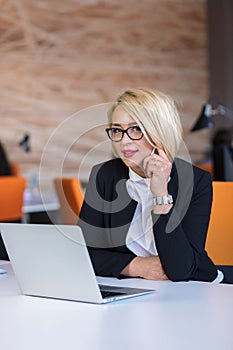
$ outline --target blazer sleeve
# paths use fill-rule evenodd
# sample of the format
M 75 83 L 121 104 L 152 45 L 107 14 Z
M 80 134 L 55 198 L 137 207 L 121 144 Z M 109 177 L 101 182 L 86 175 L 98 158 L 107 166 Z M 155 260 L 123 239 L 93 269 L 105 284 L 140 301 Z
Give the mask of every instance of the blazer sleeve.
M 135 258 L 135 255 L 125 247 L 125 237 L 123 237 L 119 244 L 114 244 L 111 238 L 112 225 L 117 226 L 114 222 L 114 215 L 111 211 L 111 203 L 115 200 L 113 192 L 114 184 L 111 184 L 109 180 L 109 171 L 103 172 L 99 172 L 100 168 L 97 166 L 92 169 L 86 190 L 84 201 L 80 214 L 78 225 L 82 228 L 90 256 L 96 275 L 107 276 L 120 277 L 121 271 L 129 264 L 131 260 Z M 121 226 L 125 227 L 125 234 L 127 231 L 127 224 L 123 226 L 123 220 L 125 215 L 125 222 L 129 224 L 130 223 L 128 210 L 126 208 L 125 212 L 119 213 L 119 218 L 115 217 L 115 222 L 119 222 L 119 232 L 116 236 L 121 235 L 124 230 Z M 105 187 L 107 182 L 107 189 Z M 117 227 L 113 229 L 117 230 Z
M 157 248 L 161 263 L 167 276 L 174 281 L 194 280 L 205 281 L 213 281 L 217 275 L 217 269 L 205 251 L 205 244 L 210 216 L 212 199 L 212 180 L 210 174 L 201 170 L 200 172 L 194 169 L 194 180 L 192 196 L 187 199 L 187 194 L 184 193 L 183 197 L 177 199 L 174 204 L 173 208 L 168 214 L 159 216 L 152 213 L 154 224 L 154 234 Z M 185 203 L 179 205 L 180 201 Z

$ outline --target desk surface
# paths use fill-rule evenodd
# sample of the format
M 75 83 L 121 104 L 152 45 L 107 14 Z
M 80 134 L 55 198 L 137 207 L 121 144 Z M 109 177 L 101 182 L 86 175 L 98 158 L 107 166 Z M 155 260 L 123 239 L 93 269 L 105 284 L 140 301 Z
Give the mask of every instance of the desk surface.
M 204 349 L 219 350 L 233 350 L 233 285 L 211 284 L 198 282 L 176 283 L 165 281 L 149 281 L 138 279 L 130 279 L 122 280 L 99 278 L 102 282 L 109 282 L 116 285 L 123 285 L 139 287 L 156 288 L 158 292 L 152 295 L 147 295 L 120 301 L 105 305 L 99 305 L 25 296 L 21 295 L 10 264 L 2 261 L 0 267 L 8 271 L 7 275 L 0 275 L 0 340 L 1 348 L 5 350 L 58 350 L 63 349 L 74 350 L 154 350 L 158 349 L 163 350 L 200 350 Z

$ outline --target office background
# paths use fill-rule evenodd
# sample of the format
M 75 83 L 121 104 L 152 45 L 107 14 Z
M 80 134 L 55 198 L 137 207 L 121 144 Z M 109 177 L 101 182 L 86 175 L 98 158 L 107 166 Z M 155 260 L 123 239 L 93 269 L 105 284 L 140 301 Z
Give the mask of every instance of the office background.
M 232 32 L 232 2 L 228 0 L 221 1 L 213 0 L 146 0 L 142 1 L 128 0 L 123 2 L 116 0 L 68 0 L 64 2 L 57 0 L 7 0 L 1 1 L 0 24 L 0 77 L 0 116 L 1 126 L 0 139 L 5 146 L 12 161 L 19 163 L 22 175 L 29 179 L 42 169 L 42 181 L 47 184 L 47 191 L 51 188 L 50 182 L 56 175 L 78 176 L 85 181 L 93 164 L 111 156 L 111 148 L 105 142 L 102 125 L 106 122 L 105 109 L 97 106 L 111 102 L 127 87 L 143 86 L 157 88 L 173 96 L 177 103 L 181 116 L 184 129 L 184 140 L 193 161 L 202 160 L 209 148 L 210 133 L 208 129 L 193 133 L 189 133 L 203 104 L 210 99 L 215 103 L 222 103 L 232 109 L 232 61 L 232 36 L 227 34 Z M 31 152 L 25 153 L 17 146 L 24 133 L 30 133 Z M 41 156 L 44 162 L 40 168 Z M 96 126 L 97 120 L 101 127 Z M 86 111 L 90 109 L 87 118 Z M 93 127 L 90 121 L 95 121 Z M 84 114 L 78 112 L 85 110 Z

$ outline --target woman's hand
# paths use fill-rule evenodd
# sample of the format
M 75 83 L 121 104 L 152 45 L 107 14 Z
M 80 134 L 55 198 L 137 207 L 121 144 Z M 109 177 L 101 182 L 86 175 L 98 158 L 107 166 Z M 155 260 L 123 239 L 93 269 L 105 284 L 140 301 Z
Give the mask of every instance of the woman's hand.
M 168 278 L 165 273 L 163 269 L 160 260 L 161 259 L 157 256 L 151 256 L 149 257 L 137 257 L 132 260 L 122 271 L 121 274 L 126 276 L 133 277 L 140 277 L 145 279 L 156 280 L 168 280 Z
M 144 159 L 143 164 L 144 169 L 146 174 L 150 179 L 151 177 L 150 188 L 152 193 L 154 197 L 159 196 L 167 195 L 168 194 L 168 190 L 167 188 L 172 166 L 172 164 L 165 153 L 162 149 L 156 149 L 158 150 L 158 154 L 154 154 L 150 155 Z
M 168 183 L 171 171 L 172 165 L 164 151 L 161 149 L 157 149 L 158 154 L 152 154 L 145 158 L 143 162 L 143 166 L 145 170 L 146 175 L 151 178 L 150 185 L 150 189 L 152 193 L 153 197 L 168 196 Z M 173 205 L 171 204 L 164 205 L 155 205 L 153 209 L 154 214 L 168 214 L 171 209 Z

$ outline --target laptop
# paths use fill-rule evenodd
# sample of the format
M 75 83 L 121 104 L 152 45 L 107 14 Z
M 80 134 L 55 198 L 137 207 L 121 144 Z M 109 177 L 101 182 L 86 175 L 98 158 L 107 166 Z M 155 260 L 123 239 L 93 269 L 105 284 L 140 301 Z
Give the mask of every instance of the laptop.
M 147 294 L 156 291 L 149 289 L 143 289 L 103 285 L 98 284 L 83 235 L 81 228 L 76 225 L 56 225 L 0 223 L 0 231 L 16 277 L 22 293 L 26 295 L 33 296 L 44 297 L 102 304 L 136 296 Z

